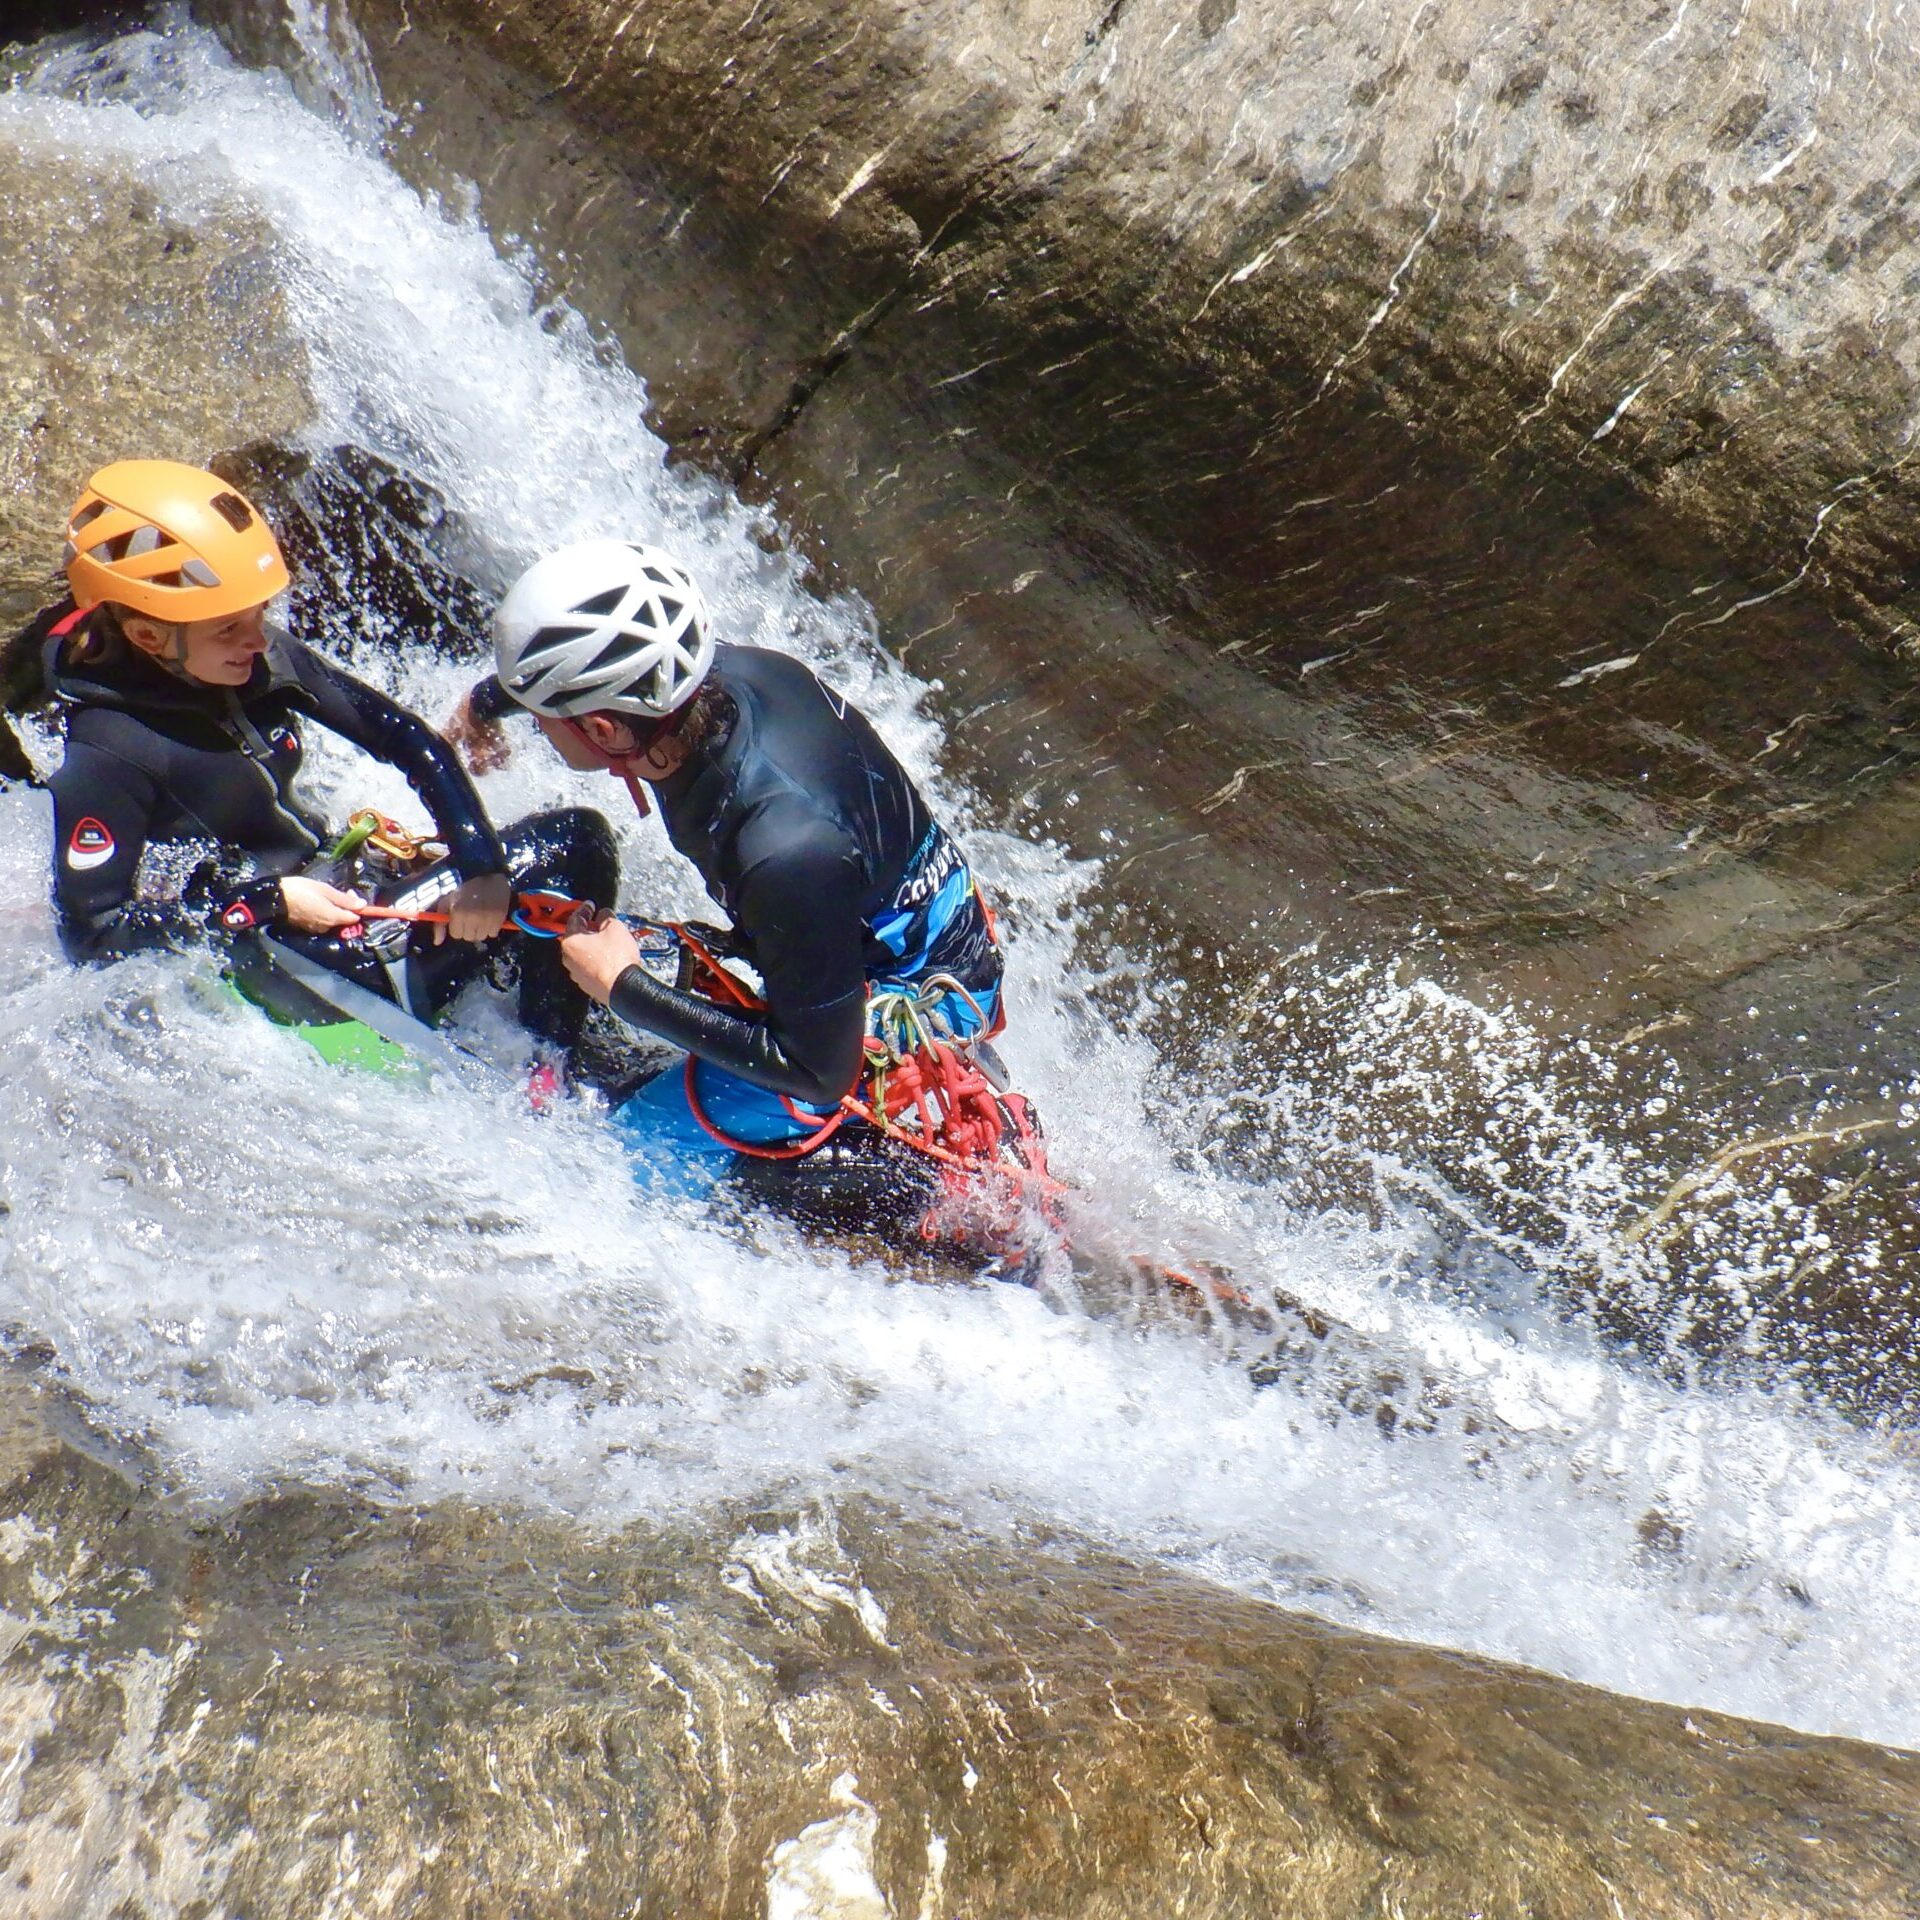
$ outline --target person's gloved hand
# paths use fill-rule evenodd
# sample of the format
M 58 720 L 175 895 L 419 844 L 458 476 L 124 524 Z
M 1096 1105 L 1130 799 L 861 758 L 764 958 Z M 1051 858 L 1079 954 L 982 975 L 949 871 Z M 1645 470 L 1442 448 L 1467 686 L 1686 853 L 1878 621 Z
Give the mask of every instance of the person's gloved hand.
M 512 906 L 512 884 L 505 872 L 470 878 L 443 901 L 449 921 L 435 927 L 435 944 L 441 944 L 449 933 L 457 939 L 477 942 L 492 938 L 505 925 Z
M 283 876 L 278 883 L 283 904 L 284 924 L 297 931 L 312 934 L 330 933 L 356 923 L 368 903 L 357 893 L 306 876 Z
M 627 967 L 641 963 L 638 944 L 629 926 L 609 912 L 583 908 L 573 923 L 580 929 L 560 936 L 562 961 L 570 978 L 586 995 L 605 1006 L 616 982 Z

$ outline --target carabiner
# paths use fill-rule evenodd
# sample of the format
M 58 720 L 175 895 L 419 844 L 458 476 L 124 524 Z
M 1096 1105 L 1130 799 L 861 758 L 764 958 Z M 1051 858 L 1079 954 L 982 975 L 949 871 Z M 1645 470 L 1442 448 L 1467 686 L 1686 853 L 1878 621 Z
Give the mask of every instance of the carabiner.
M 572 920 L 581 907 L 592 907 L 592 903 L 575 900 L 561 893 L 546 891 L 518 892 L 510 918 L 512 924 L 527 934 L 544 939 L 558 938 L 569 931 Z

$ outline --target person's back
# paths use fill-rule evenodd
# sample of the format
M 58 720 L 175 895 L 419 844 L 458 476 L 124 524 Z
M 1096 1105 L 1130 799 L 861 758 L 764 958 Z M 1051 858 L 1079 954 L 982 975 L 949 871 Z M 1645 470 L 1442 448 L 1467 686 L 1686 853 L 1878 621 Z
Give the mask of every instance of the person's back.
M 964 860 L 906 772 L 863 714 L 790 655 L 719 643 L 704 691 L 718 714 L 715 734 L 695 746 L 681 769 L 653 788 L 670 838 L 694 862 L 766 981 L 770 1005 L 816 1005 L 847 987 L 856 968 L 862 982 L 933 969 L 954 973 L 975 991 L 995 991 L 1000 967 L 980 916 L 966 912 L 972 896 Z
M 675 847 L 695 862 L 722 903 L 729 906 L 747 871 L 823 836 L 838 843 L 863 883 L 862 910 L 878 910 L 880 892 L 894 885 L 932 821 L 925 802 L 863 714 L 832 692 L 797 659 L 764 649 L 717 643 L 706 687 L 732 708 L 719 735 L 696 750 L 679 773 L 657 784 L 656 796 Z

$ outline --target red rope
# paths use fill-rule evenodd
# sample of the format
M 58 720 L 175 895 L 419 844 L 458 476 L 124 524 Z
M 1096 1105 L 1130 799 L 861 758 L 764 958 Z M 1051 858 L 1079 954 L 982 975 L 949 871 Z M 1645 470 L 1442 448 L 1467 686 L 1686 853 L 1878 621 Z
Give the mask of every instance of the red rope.
M 800 1159 L 825 1143 L 849 1117 L 857 1119 L 941 1166 L 955 1188 L 981 1178 L 1029 1191 L 1050 1212 L 1070 1190 L 1047 1171 L 1045 1151 L 1022 1095 L 998 1095 L 980 1067 L 953 1047 L 936 1041 L 890 1064 L 881 1042 L 868 1040 L 868 1078 L 878 1084 L 885 1098 L 879 1106 L 850 1091 L 813 1135 L 779 1147 L 735 1138 L 715 1124 L 699 1102 L 695 1080 L 696 1059 L 689 1055 L 684 1066 L 684 1092 L 695 1121 L 719 1144 L 750 1157 L 774 1160 Z M 698 938 L 677 924 L 672 928 L 699 965 L 708 995 L 751 1012 L 765 1006 Z M 1251 1297 L 1228 1279 L 1213 1273 L 1198 1275 L 1141 1258 L 1141 1269 L 1170 1285 L 1228 1306 L 1251 1307 Z M 938 1206 L 921 1221 L 921 1234 L 930 1241 L 939 1235 Z M 814 1117 L 783 1095 L 787 1113 L 800 1122 Z M 1001 1157 L 1011 1127 L 1017 1162 Z M 988 1037 L 1005 1023 L 1002 1006 Z M 992 916 L 983 896 L 980 901 L 992 932 Z M 901 1124 L 911 1108 L 914 1125 Z
M 850 1091 L 816 1130 L 798 1142 L 776 1145 L 748 1141 L 728 1133 L 713 1120 L 699 1101 L 692 1056 L 685 1061 L 683 1085 L 690 1111 L 701 1128 L 719 1144 L 750 1157 L 781 1160 L 801 1158 L 825 1143 L 848 1118 L 855 1118 L 952 1171 L 1035 1185 L 1045 1197 L 1065 1192 L 1044 1170 L 1044 1152 L 1026 1117 L 1024 1101 L 1003 1103 L 982 1071 L 952 1047 L 936 1042 L 887 1065 L 885 1050 L 870 1042 L 869 1075 L 883 1091 L 882 1103 L 875 1104 Z M 683 926 L 674 929 L 701 969 L 701 985 L 710 996 L 746 1011 L 762 1011 L 765 1005 Z M 1011 1164 L 1000 1155 L 1010 1123 L 1022 1164 Z M 787 1112 L 797 1121 L 813 1120 L 792 1099 L 782 1096 Z
M 778 1160 L 799 1158 L 815 1150 L 836 1132 L 847 1116 L 846 1103 L 829 1115 L 816 1133 L 801 1141 L 779 1146 L 752 1142 L 730 1135 L 712 1120 L 700 1103 L 695 1082 L 696 1058 L 690 1054 L 684 1063 L 683 1082 L 686 1100 L 694 1119 L 709 1136 L 732 1151 L 756 1158 Z M 783 1096 L 783 1102 L 796 1118 L 800 1117 L 794 1103 Z

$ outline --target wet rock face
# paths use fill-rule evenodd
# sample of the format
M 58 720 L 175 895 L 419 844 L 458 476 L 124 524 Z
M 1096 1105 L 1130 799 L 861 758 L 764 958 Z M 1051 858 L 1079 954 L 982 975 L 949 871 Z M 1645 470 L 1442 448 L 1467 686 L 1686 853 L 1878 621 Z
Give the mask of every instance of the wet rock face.
M 219 449 L 260 434 L 291 434 L 308 415 L 300 355 L 281 322 L 266 233 L 237 207 L 225 218 L 187 226 L 162 215 L 152 194 L 129 172 L 57 144 L 0 145 L 0 363 L 0 639 L 66 590 L 58 566 L 65 515 L 90 471 L 117 458 L 173 458 L 204 465 Z M 0 713 L 0 778 L 25 776 L 29 762 L 4 715 Z M 0 695 L 10 709 L 21 696 L 10 672 Z
M 131 173 L 74 150 L 37 142 L 0 145 L 0 203 L 7 211 L 0 253 L 0 625 L 21 621 L 62 590 L 58 564 L 63 518 L 90 470 L 122 457 L 172 458 L 202 464 L 220 449 L 253 438 L 292 434 L 308 416 L 300 354 L 282 323 L 266 233 L 237 206 L 224 218 L 188 226 L 162 215 L 155 198 Z
M 1390 771 L 1428 813 L 1454 814 L 1444 769 L 1512 754 L 1764 838 L 1771 810 L 1817 797 L 1896 746 L 1908 714 L 1914 492 L 1904 466 L 1920 349 L 1896 296 L 1916 257 L 1903 207 L 1911 80 L 1869 18 L 1804 29 L 1790 6 L 1505 15 L 1401 3 L 1338 18 L 1287 4 L 759 8 L 721 35 L 703 8 L 444 0 L 425 14 L 485 33 L 493 50 L 562 85 L 567 110 L 621 152 L 676 169 L 664 193 L 745 260 L 765 299 L 662 368 L 665 421 L 800 485 L 854 436 L 815 418 L 885 391 L 925 435 L 983 436 L 1070 525 L 1068 541 L 1195 641 L 1404 745 Z M 1577 913 L 1650 869 L 1594 819 Z M 1412 829 L 1398 813 L 1350 821 L 1358 864 L 1374 866 Z M 1283 753 L 1222 807 L 1282 806 L 1295 769 Z M 1460 850 L 1409 890 L 1443 897 L 1468 883 Z M 620 215 L 549 204 L 581 240 Z M 1364 813 L 1356 787 L 1312 778 L 1344 814 Z M 1539 908 L 1506 883 L 1479 907 Z M 791 373 L 769 405 L 768 363 Z
M 659 1534 L 596 1542 L 564 1527 L 448 1509 L 388 1516 L 318 1495 L 257 1502 L 199 1530 L 165 1514 L 68 1418 L 15 1377 L 0 1384 L 0 1812 L 0 1889 L 20 1914 L 456 1910 L 473 1916 L 1073 1914 L 1486 1916 L 1901 1914 L 1920 1875 L 1919 1760 L 1652 1707 L 1305 1623 L 1107 1561 L 1039 1546 L 1018 1558 L 867 1509 L 743 1515 L 708 1539 Z
M 336 1494 L 290 1494 L 191 1528 L 141 1493 L 127 1470 L 8 1387 L 0 1479 L 0 1886 L 28 1912 L 618 1914 L 1434 1915 L 1904 1913 L 1920 1874 L 1912 1760 L 1632 1703 L 1299 1621 L 1054 1543 L 983 1546 L 869 1509 L 720 1515 L 707 1533 L 598 1540 L 514 1515 L 369 1511 Z M 1327 305 L 1358 344 L 1321 394 L 1311 296 L 1295 294 L 1303 349 L 1282 351 L 1240 303 L 1291 247 L 1166 326 L 1179 250 L 1086 199 L 1056 212 L 974 156 L 1040 71 L 1070 119 L 1152 9 L 1120 7 L 1060 42 L 1016 12 L 965 23 L 1039 48 L 1000 65 L 980 110 L 906 143 L 921 188 L 893 177 L 859 60 L 910 103 L 917 15 L 740 25 L 742 47 L 778 28 L 792 73 L 748 66 L 757 104 L 735 113 L 711 15 L 579 16 L 555 5 L 493 20 L 528 72 L 473 65 L 473 145 L 447 120 L 425 128 L 407 163 L 468 171 L 565 235 L 590 312 L 618 317 L 680 438 L 761 480 L 827 533 L 913 663 L 948 674 L 969 747 L 1037 821 L 1110 826 L 1175 917 L 1233 913 L 1303 869 L 1337 914 L 1342 876 L 1427 899 L 1493 874 L 1487 953 L 1534 945 L 1504 865 L 1538 834 L 1632 879 L 1671 799 L 1600 778 L 1626 706 L 1562 769 L 1524 719 L 1533 661 L 1502 622 L 1541 635 L 1553 597 L 1535 576 L 1493 590 L 1465 541 L 1558 524 L 1583 477 L 1522 446 L 1513 493 L 1485 479 L 1463 399 L 1458 455 L 1366 371 L 1403 322 L 1397 305 L 1360 336 L 1418 229 L 1373 256 L 1326 250 Z M 357 456 L 304 471 L 266 450 L 255 468 L 323 563 L 378 575 L 439 530 L 433 506 Z M 1330 633 L 1379 590 L 1388 488 L 1464 585 L 1415 593 L 1419 613 L 1336 659 Z M 1242 504 L 1194 513 L 1197 447 L 1250 460 L 1266 380 L 1304 405 L 1292 467 L 1253 472 Z M 407 33 L 376 44 L 392 81 L 456 71 L 418 2 Z M 1511 673 L 1520 720 L 1450 716 L 1396 660 L 1492 703 Z M 440 580 L 383 613 L 461 630 L 472 603 Z M 1293 580 L 1245 559 L 1308 518 Z M 1833 676 L 1885 661 L 1831 620 Z M 1610 892 L 1591 885 L 1569 926 L 1614 925 Z M 1223 345 L 1180 358 L 1218 310 L 1234 321 Z M 533 121 L 553 128 L 564 162 L 511 136 Z M 241 428 L 201 443 L 272 431 L 254 387 Z M 1763 919 L 1767 873 L 1727 860 Z M 1110 282 L 1072 251 L 1082 230 L 1105 249 Z M 1677 698 L 1659 741 L 1707 722 Z M 1079 328 L 1025 358 L 1057 309 Z M 1621 606 L 1617 552 L 1590 575 Z M 1619 699 L 1624 667 L 1572 691 Z M 1138 191 L 1162 191 L 1160 161 L 1140 161 Z M 1436 232 L 1406 271 L 1447 256 Z M 664 157 L 642 181 L 641 133 Z M 1206 6 L 1217 40 L 1240 16 Z M 206 367 L 182 390 L 226 391 Z M 1218 102 L 1193 111 L 1202 149 Z
M 1787 5 L 1509 14 L 1404 3 L 1337 17 L 1280 3 L 749 8 L 721 34 L 705 8 L 357 0 L 374 64 L 403 118 L 397 163 L 436 184 L 477 180 L 494 229 L 531 238 L 558 286 L 620 337 L 677 449 L 776 496 L 798 535 L 876 606 L 888 645 L 944 685 L 956 758 L 1013 823 L 1102 857 L 1141 934 L 1180 958 L 1221 947 L 1242 983 L 1308 936 L 1380 953 L 1437 934 L 1416 962 L 1618 1044 L 1659 1036 L 1627 1065 L 1622 1131 L 1654 1090 L 1682 1119 L 1654 1151 L 1679 1172 L 1774 1180 L 1783 1138 L 1856 1196 L 1850 1235 L 1916 1245 L 1900 1094 L 1920 1017 L 1916 901 L 1909 430 L 1919 352 L 1895 294 L 1916 259 L 1903 214 L 1912 78 L 1872 16 L 1806 22 Z M 1902 1370 L 1911 1308 L 1823 1261 L 1817 1311 L 1871 1392 Z

